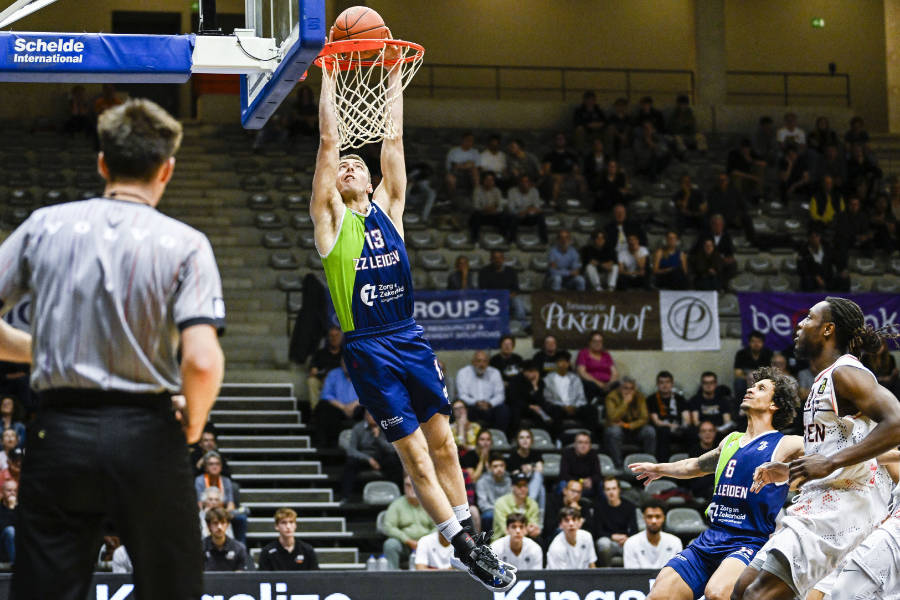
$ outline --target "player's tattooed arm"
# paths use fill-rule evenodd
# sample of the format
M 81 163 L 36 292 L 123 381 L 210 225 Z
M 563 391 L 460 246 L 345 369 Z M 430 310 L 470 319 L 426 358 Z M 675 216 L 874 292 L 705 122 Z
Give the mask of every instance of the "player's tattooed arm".
M 686 459 L 672 463 L 634 463 L 627 466 L 636 474 L 636 479 L 643 481 L 645 485 L 654 480 L 664 477 L 669 477 L 681 479 L 686 479 L 698 477 L 715 472 L 721 451 L 721 443 L 718 447 L 698 457 Z
M 697 467 L 702 474 L 714 473 L 721 453 L 721 447 L 717 447 L 717 448 L 706 453 L 697 458 Z

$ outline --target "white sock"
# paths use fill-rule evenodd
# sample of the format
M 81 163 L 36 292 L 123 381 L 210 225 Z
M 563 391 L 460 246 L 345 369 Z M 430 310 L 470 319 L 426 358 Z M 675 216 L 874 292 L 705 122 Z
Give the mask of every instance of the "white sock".
M 441 534 L 447 541 L 451 541 L 456 534 L 462 531 L 462 527 L 456 517 L 454 517 L 436 525 Z
M 457 521 L 461 522 L 467 519 L 471 518 L 471 514 L 468 503 L 461 505 L 452 507 Z

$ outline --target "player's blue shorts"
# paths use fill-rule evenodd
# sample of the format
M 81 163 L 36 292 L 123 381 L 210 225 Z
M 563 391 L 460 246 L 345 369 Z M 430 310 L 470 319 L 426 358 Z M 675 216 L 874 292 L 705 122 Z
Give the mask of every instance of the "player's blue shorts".
M 414 432 L 419 426 L 437 413 L 450 415 L 450 405 L 443 374 L 433 350 L 423 336 L 423 329 L 411 318 L 391 325 L 354 331 L 345 333 L 343 354 L 350 377 L 360 402 L 380 425 L 389 441 L 394 442 Z
M 767 538 L 742 534 L 736 531 L 730 531 L 713 525 L 705 531 L 686 548 L 674 556 L 666 565 L 676 571 L 692 590 L 695 599 L 701 597 L 709 580 L 714 572 L 726 558 L 736 558 L 748 566 L 758 550 L 766 543 Z

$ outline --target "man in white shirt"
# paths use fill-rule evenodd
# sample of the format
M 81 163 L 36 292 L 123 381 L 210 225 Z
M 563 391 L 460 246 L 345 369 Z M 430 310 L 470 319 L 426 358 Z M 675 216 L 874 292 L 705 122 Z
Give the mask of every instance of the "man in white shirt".
M 481 152 L 479 159 L 479 167 L 482 174 L 486 173 L 490 173 L 494 174 L 497 183 L 502 189 L 506 189 L 507 173 L 507 158 L 501 147 L 500 135 L 492 134 L 489 139 L 487 148 Z
M 468 189 L 472 189 L 479 179 L 478 165 L 480 161 L 480 154 L 474 147 L 474 136 L 470 133 L 464 133 L 459 146 L 455 146 L 448 152 L 445 163 L 446 176 L 445 181 L 448 191 L 451 195 L 455 193 L 458 185 Z
M 544 379 L 544 398 L 547 404 L 548 411 L 553 420 L 554 428 L 558 434 L 565 420 L 576 420 L 582 423 L 586 428 L 593 429 L 597 426 L 597 416 L 596 409 L 589 404 L 584 391 L 584 386 L 580 377 L 570 370 L 571 366 L 571 358 L 568 352 L 564 351 L 557 355 L 556 362 L 556 371 L 547 374 Z
M 662 531 L 665 520 L 665 514 L 662 504 L 656 501 L 647 501 L 642 508 L 642 512 L 645 523 L 645 530 L 632 536 L 625 542 L 623 551 L 624 567 L 631 569 L 661 569 L 672 557 L 683 549 L 681 541 L 678 537 Z
M 582 522 L 580 509 L 566 506 L 560 510 L 560 527 L 562 531 L 552 541 L 547 552 L 547 569 L 580 569 L 595 568 L 597 558 L 592 535 L 587 531 L 580 529 Z
M 523 174 L 519 178 L 516 186 L 509 189 L 507 196 L 507 207 L 510 217 L 510 240 L 514 239 L 520 225 L 533 225 L 537 227 L 540 240 L 544 244 L 548 243 L 547 229 L 543 209 L 543 202 L 529 175 Z
M 498 557 L 503 561 L 512 565 L 520 570 L 538 570 L 543 568 L 543 554 L 540 545 L 526 536 L 527 519 L 522 512 L 514 512 L 507 515 L 506 526 L 507 536 L 494 541 L 491 545 Z
M 625 249 L 618 252 L 619 274 L 617 281 L 618 289 L 644 288 L 649 286 L 650 262 L 649 258 L 650 254 L 648 249 L 640 243 L 640 237 L 635 234 L 628 234 Z
M 415 570 L 451 570 L 451 558 L 453 555 L 453 547 L 438 531 L 434 531 L 418 540 L 415 556 Z
M 510 412 L 505 402 L 505 393 L 501 373 L 496 368 L 489 366 L 489 359 L 487 351 L 479 350 L 474 353 L 472 364 L 462 368 L 456 375 L 456 382 L 457 398 L 461 400 L 467 405 L 470 420 L 487 422 L 489 426 L 505 431 L 509 429 Z
M 794 113 L 787 113 L 784 117 L 784 125 L 776 131 L 776 140 L 784 153 L 788 145 L 792 145 L 798 148 L 798 152 L 802 154 L 805 150 L 806 144 L 806 136 L 804 130 L 799 128 L 797 115 Z

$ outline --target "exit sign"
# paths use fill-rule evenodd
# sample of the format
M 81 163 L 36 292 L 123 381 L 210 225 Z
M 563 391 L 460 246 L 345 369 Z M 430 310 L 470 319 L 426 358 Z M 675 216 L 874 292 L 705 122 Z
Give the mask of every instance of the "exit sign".
M 825 22 L 824 18 L 818 17 L 816 18 L 812 18 L 811 21 L 811 26 L 814 28 L 824 28 L 825 26 Z

